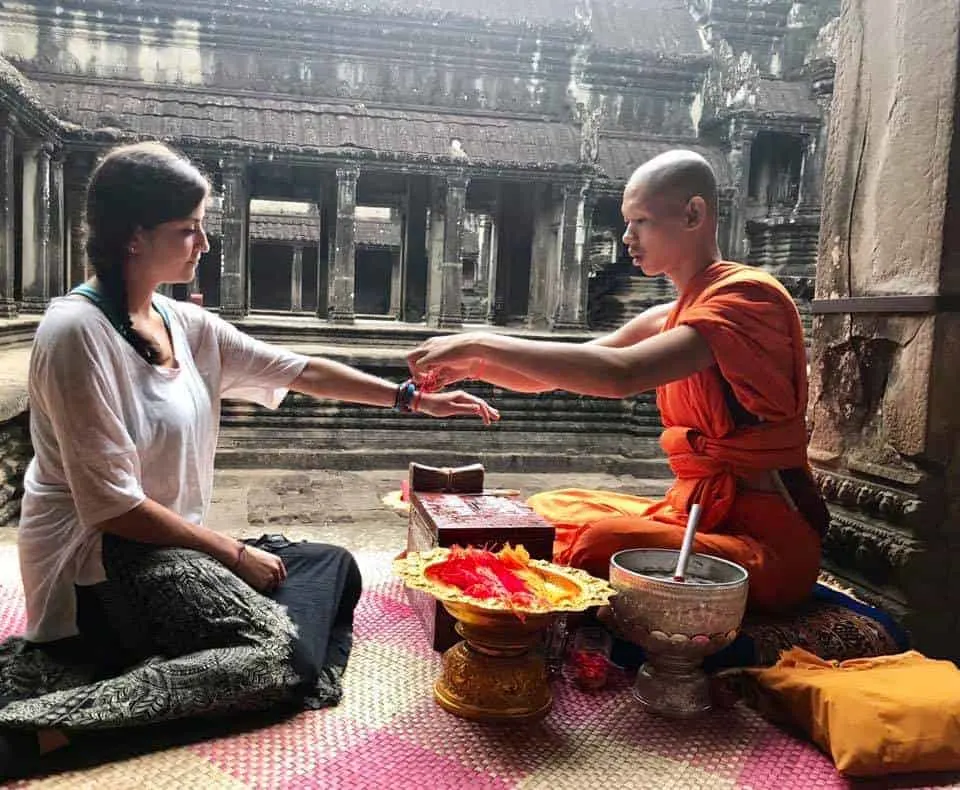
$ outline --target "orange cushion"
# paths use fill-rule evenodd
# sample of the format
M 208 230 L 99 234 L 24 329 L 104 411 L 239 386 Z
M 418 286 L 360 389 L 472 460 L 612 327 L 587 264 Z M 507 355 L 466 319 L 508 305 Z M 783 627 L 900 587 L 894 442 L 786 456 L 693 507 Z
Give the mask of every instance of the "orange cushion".
M 837 768 L 843 775 L 864 777 L 896 773 L 960 770 L 960 670 L 951 662 L 930 659 L 914 651 L 888 656 L 829 663 L 798 647 L 784 652 L 777 665 L 754 673 L 761 688 L 774 697 L 777 706 L 831 756 Z

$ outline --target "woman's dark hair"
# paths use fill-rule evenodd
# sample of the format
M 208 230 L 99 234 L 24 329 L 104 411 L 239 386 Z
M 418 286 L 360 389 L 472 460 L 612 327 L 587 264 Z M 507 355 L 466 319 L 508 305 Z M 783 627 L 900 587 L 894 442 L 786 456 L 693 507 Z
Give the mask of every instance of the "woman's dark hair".
M 87 190 L 86 209 L 86 253 L 101 285 L 105 299 L 115 315 L 118 328 L 126 340 L 149 362 L 154 363 L 159 359 L 159 349 L 148 339 L 134 330 L 129 314 L 123 264 L 128 255 L 130 242 L 137 229 L 149 230 L 163 223 L 188 217 L 208 195 L 210 186 L 203 174 L 183 156 L 157 141 L 116 147 L 105 155 L 94 170 Z

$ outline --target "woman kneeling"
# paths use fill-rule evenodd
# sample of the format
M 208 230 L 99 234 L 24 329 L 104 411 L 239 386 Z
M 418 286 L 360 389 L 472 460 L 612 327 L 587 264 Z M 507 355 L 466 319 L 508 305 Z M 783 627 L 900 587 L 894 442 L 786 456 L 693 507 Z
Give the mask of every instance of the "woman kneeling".
M 290 389 L 310 395 L 439 416 L 475 415 L 488 422 L 499 416 L 486 403 L 464 392 L 421 393 L 409 382 L 397 385 L 329 360 L 302 356 L 253 339 L 198 306 L 168 299 L 154 292 L 160 283 L 190 283 L 208 243 L 203 224 L 210 184 L 191 163 L 161 144 L 149 143 L 116 148 L 100 161 L 87 193 L 87 254 L 96 276 L 49 307 L 36 333 L 29 376 L 31 434 L 35 455 L 27 471 L 19 532 L 19 549 L 28 620 L 27 635 L 0 645 L 0 779 L 32 772 L 42 765 L 41 753 L 89 732 L 278 706 L 322 707 L 339 701 L 341 676 L 350 652 L 353 611 L 360 594 L 360 573 L 350 553 L 335 546 L 290 542 L 276 535 L 245 543 L 203 526 L 213 487 L 214 459 L 222 398 L 239 398 L 275 408 Z

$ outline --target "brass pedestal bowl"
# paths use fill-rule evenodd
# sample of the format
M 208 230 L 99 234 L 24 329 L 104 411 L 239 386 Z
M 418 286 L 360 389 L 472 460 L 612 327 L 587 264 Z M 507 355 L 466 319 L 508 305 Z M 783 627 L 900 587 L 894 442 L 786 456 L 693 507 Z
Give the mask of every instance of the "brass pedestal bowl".
M 701 554 L 691 554 L 683 582 L 673 580 L 679 552 L 671 550 L 635 549 L 614 553 L 610 565 L 610 584 L 618 593 L 611 601 L 611 610 L 616 628 L 623 636 L 644 649 L 648 659 L 638 673 L 633 692 L 648 711 L 669 717 L 684 718 L 698 715 L 711 708 L 707 678 L 701 667 L 704 658 L 729 645 L 737 636 L 745 611 L 748 587 L 748 575 L 745 569 L 729 561 Z
M 605 582 L 582 571 L 535 560 L 529 561 L 529 567 L 543 579 L 566 593 L 568 597 L 550 606 L 511 607 L 500 601 L 471 598 L 455 587 L 438 583 L 430 578 L 430 568 L 446 560 L 450 549 L 440 548 L 426 552 L 412 553 L 394 563 L 394 568 L 408 586 L 426 591 L 438 599 L 457 622 L 455 627 L 462 640 L 443 653 L 441 674 L 434 684 L 434 698 L 444 709 L 463 718 L 485 721 L 535 720 L 547 715 L 553 703 L 544 657 L 537 648 L 545 630 L 559 613 L 580 611 L 607 604 L 613 591 Z

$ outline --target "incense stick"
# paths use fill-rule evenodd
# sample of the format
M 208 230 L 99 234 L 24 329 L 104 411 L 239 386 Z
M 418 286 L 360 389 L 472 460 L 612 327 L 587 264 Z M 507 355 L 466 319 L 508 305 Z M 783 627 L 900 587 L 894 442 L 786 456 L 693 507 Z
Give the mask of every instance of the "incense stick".
M 692 548 L 702 507 L 698 504 L 693 504 L 690 509 L 689 515 L 679 556 L 674 576 L 674 581 L 682 582 L 685 581 L 685 574 Z

